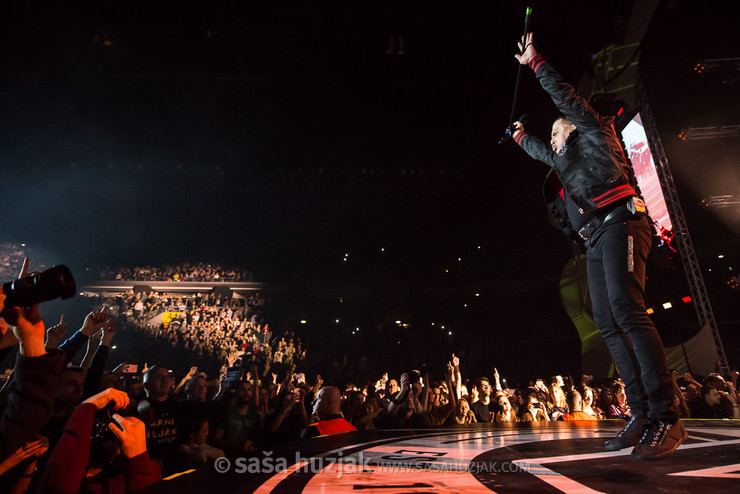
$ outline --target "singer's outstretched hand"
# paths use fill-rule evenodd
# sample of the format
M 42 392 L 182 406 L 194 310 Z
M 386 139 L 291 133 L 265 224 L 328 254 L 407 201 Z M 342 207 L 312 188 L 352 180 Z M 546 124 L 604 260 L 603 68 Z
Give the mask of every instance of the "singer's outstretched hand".
M 521 54 L 514 55 L 521 65 L 527 65 L 537 54 L 533 44 L 533 33 L 526 33 L 526 41 L 524 36 L 521 43 L 519 41 L 518 46 Z
M 524 125 L 519 121 L 515 121 L 512 125 L 513 132 L 512 136 L 515 137 L 520 133 L 524 131 Z

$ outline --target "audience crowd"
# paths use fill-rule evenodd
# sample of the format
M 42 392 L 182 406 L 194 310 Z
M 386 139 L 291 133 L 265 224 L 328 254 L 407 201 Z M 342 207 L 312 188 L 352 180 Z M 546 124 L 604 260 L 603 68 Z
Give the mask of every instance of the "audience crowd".
M 488 376 L 463 376 L 464 362 L 453 354 L 444 362 L 357 382 L 324 381 L 320 374 L 307 376 L 302 367 L 306 351 L 293 333 L 275 337 L 261 318 L 262 298 L 256 295 L 246 299 L 222 299 L 214 294 L 190 296 L 130 292 L 100 300 L 103 309 L 91 311 L 70 336 L 64 315 L 56 325 L 45 325 L 36 307 L 4 307 L 5 296 L 0 294 L 1 357 L 17 348 L 15 364 L 0 392 L 0 492 L 118 492 L 138 490 L 160 481 L 165 476 L 204 465 L 220 457 L 255 455 L 282 443 L 331 434 L 389 428 L 416 428 L 473 424 L 612 419 L 627 419 L 630 415 L 621 379 L 596 380 L 589 376 L 552 376 L 509 387 L 495 367 Z M 738 372 L 726 377 L 715 373 L 698 380 L 688 373 L 673 372 L 675 399 L 683 418 L 740 418 L 737 388 Z M 108 363 L 112 350 L 134 340 L 127 361 L 111 369 Z M 221 366 L 213 372 L 192 364 L 200 359 L 215 360 Z M 177 353 L 189 366 L 186 371 L 168 359 Z M 170 347 L 171 351 L 144 356 L 148 348 Z M 24 261 L 22 277 L 28 272 Z M 168 316 L 156 324 L 158 316 Z
M 23 244 L 4 242 L 0 244 L 0 279 L 3 283 L 16 277 L 18 273 L 18 266 L 22 265 L 24 258 L 28 257 L 30 249 Z M 35 260 L 35 268 L 40 271 L 46 270 L 50 265 L 37 253 L 33 251 L 33 256 Z
M 99 278 L 103 280 L 159 281 L 184 282 L 188 281 L 209 282 L 253 282 L 253 274 L 248 270 L 237 268 L 228 268 L 202 262 L 198 263 L 183 262 L 172 266 L 157 267 L 149 266 L 107 268 L 99 273 Z

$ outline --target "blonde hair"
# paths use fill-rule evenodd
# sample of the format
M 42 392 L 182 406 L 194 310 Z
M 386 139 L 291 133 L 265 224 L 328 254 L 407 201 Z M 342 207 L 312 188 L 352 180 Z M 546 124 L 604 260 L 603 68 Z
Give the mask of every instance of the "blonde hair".
M 558 122 L 561 121 L 565 124 L 571 126 L 571 127 L 576 128 L 576 127 L 571 120 L 564 116 L 560 116 L 553 121 L 553 125 Z

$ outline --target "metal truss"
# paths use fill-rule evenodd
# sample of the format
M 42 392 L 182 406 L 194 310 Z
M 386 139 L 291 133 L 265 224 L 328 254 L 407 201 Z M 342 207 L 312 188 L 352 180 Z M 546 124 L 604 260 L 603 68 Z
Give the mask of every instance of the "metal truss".
M 740 206 L 740 195 L 717 195 L 703 198 L 701 202 L 704 207 L 711 208 L 734 208 Z
M 717 352 L 719 370 L 724 376 L 729 376 L 730 370 L 709 298 L 707 293 L 702 274 L 682 209 L 673 178 L 652 113 L 642 81 L 638 73 L 636 78 L 635 97 L 637 107 L 640 114 L 654 160 L 667 205 L 674 227 L 674 240 L 680 253 L 689 286 L 689 290 L 694 301 L 700 328 L 708 325 L 711 331 Z
M 683 140 L 698 140 L 740 136 L 740 125 L 724 125 L 726 126 L 695 127 L 684 129 L 680 132 L 679 137 Z

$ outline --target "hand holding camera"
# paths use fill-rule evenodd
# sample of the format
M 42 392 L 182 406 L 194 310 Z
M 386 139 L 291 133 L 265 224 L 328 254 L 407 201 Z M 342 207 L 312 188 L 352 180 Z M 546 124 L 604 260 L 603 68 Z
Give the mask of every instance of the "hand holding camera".
M 117 390 L 113 388 L 109 388 L 89 398 L 83 402 L 85 403 L 89 403 L 94 405 L 99 411 L 111 404 L 114 410 L 129 407 L 129 397 L 125 392 Z
M 144 422 L 135 417 L 123 417 L 115 413 L 112 417 L 114 421 L 109 424 L 110 429 L 121 442 L 121 451 L 126 458 L 133 458 L 145 452 L 146 450 L 146 435 Z
M 91 440 L 95 442 L 107 441 L 116 438 L 115 432 L 110 426 L 112 418 L 111 411 L 126 408 L 130 402 L 127 393 L 111 388 L 109 388 L 93 396 L 82 402 L 91 404 L 95 406 L 97 410 L 91 433 Z
M 13 327 L 13 331 L 20 344 L 20 354 L 29 357 L 36 357 L 46 354 L 44 345 L 45 329 L 38 310 L 38 302 L 50 299 L 38 294 L 43 291 L 37 288 L 36 281 L 45 273 L 28 275 L 29 259 L 25 257 L 18 280 L 3 284 L 0 291 L 3 295 L 0 304 L 0 314 L 9 325 Z

